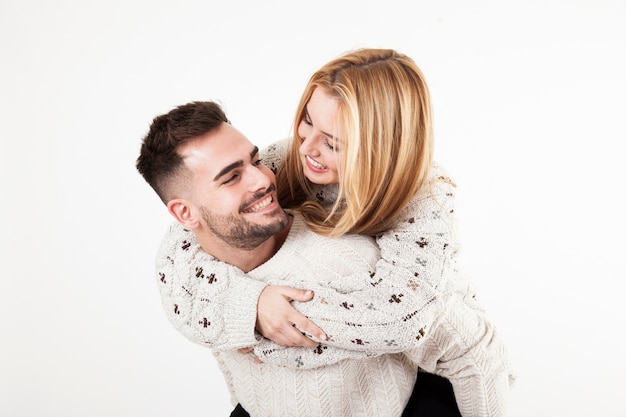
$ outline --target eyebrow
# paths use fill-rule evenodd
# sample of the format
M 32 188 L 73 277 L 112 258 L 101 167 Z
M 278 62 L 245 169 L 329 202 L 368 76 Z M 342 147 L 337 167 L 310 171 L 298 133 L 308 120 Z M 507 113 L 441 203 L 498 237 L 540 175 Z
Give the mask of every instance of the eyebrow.
M 327 136 L 335 141 L 339 141 L 339 139 L 328 132 L 320 131 L 323 134 Z M 304 111 L 305 112 L 305 116 L 307 117 L 310 122 L 312 120 L 308 111 L 308 107 L 306 105 Z
M 219 173 L 214 177 L 213 181 L 216 181 L 221 177 L 225 175 L 229 172 L 233 170 L 242 166 L 244 162 L 242 160 L 238 160 L 238 161 L 232 163 L 228 165 L 219 171 Z M 250 153 L 250 158 L 253 159 L 258 153 L 259 148 L 256 145 Z

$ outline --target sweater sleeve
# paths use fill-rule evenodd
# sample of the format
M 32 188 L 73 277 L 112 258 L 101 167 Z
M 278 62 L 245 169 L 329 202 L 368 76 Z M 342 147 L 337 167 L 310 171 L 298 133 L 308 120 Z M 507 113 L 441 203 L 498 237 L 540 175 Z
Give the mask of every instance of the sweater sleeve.
M 442 169 L 435 165 L 432 171 L 429 184 L 414 197 L 402 213 L 395 226 L 377 239 L 382 258 L 377 262 L 375 273 L 368 277 L 368 285 L 358 290 L 346 293 L 337 291 L 329 286 L 315 288 L 308 286 L 315 291 L 316 298 L 308 303 L 294 303 L 297 309 L 323 329 L 331 337 L 315 349 L 299 348 L 284 348 L 264 338 L 255 348 L 255 354 L 264 362 L 304 368 L 321 366 L 344 359 L 398 352 L 418 347 L 424 337 L 428 335 L 435 321 L 444 311 L 454 285 L 449 285 L 448 281 L 457 278 L 455 258 L 459 248 L 454 214 L 454 186 Z
M 217 260 L 202 250 L 194 234 L 177 223 L 173 223 L 168 229 L 158 252 L 156 262 L 156 275 L 162 302 L 167 318 L 176 329 L 191 341 L 218 350 L 234 349 L 253 345 L 258 340 L 255 332 L 257 299 L 266 284 L 249 278 L 237 268 Z

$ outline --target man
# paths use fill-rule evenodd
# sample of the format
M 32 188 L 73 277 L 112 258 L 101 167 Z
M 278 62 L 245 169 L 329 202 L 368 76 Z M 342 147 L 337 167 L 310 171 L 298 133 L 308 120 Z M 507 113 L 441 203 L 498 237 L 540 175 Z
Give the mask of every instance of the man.
M 142 146 L 137 168 L 167 206 L 169 211 L 184 228 L 191 231 L 207 254 L 248 274 L 251 278 L 246 288 L 254 288 L 247 294 L 236 294 L 222 300 L 224 310 L 249 311 L 270 290 L 289 291 L 281 287 L 267 287 L 268 283 L 289 283 L 290 269 L 304 280 L 303 287 L 314 284 L 318 276 L 313 269 L 321 262 L 334 277 L 333 283 L 336 287 L 362 285 L 363 297 L 371 297 L 372 288 L 367 282 L 355 282 L 341 275 L 370 276 L 379 255 L 377 247 L 369 238 L 354 236 L 330 239 L 316 235 L 307 228 L 297 213 L 286 213 L 277 203 L 273 173 L 258 159 L 258 150 L 242 134 L 229 124 L 222 110 L 214 102 L 187 104 L 155 119 Z M 250 314 L 241 314 L 241 323 L 226 323 L 222 325 L 244 329 L 239 336 L 235 331 L 226 344 L 211 344 L 232 395 L 253 416 L 304 415 L 360 415 L 399 416 L 410 397 L 418 366 L 404 354 L 393 339 L 373 357 L 359 337 L 361 329 L 355 329 L 355 356 L 323 367 L 308 368 L 303 356 L 301 369 L 268 363 L 257 363 L 253 355 L 242 355 L 233 349 L 254 345 L 254 322 L 250 322 Z M 292 345 L 326 347 L 303 336 L 301 330 L 324 340 L 326 335 L 302 315 L 295 315 L 291 334 L 284 336 Z M 315 286 L 315 301 L 321 309 L 324 303 L 337 307 L 338 303 L 326 301 L 342 299 L 336 290 Z M 392 334 L 410 333 L 412 341 L 420 331 L 397 319 Z M 181 278 L 171 275 L 167 265 L 159 265 L 161 281 Z M 201 268 L 195 267 L 195 277 L 214 286 L 211 276 L 205 276 Z M 294 290 L 292 298 L 307 302 L 312 295 Z M 174 257 L 179 262 L 187 247 L 163 249 L 181 252 Z M 340 320 L 341 310 L 333 313 Z M 349 311 L 350 305 L 338 307 Z M 231 281 L 238 279 L 235 270 Z M 201 292 L 189 296 L 203 297 Z M 199 323 L 208 327 L 212 323 Z

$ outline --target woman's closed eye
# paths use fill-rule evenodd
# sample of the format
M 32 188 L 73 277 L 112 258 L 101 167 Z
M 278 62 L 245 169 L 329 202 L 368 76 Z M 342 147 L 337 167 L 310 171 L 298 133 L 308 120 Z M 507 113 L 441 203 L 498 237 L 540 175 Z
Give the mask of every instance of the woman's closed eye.
M 324 145 L 328 147 L 331 151 L 339 151 L 339 148 L 335 145 L 335 141 L 326 137 L 325 137 L 323 141 Z

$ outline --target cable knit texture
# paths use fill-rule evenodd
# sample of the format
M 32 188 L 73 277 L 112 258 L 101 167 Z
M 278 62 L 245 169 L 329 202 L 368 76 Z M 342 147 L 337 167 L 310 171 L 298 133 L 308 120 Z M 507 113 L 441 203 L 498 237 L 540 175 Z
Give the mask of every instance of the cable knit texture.
M 411 392 L 418 368 L 447 377 L 452 383 L 462 416 L 506 416 L 509 386 L 513 379 L 504 344 L 477 301 L 469 283 L 458 271 L 455 259 L 459 249 L 454 218 L 454 187 L 442 168 L 435 164 L 430 175 L 430 184 L 411 200 L 392 229 L 376 239 L 353 235 L 330 239 L 311 233 L 297 212 L 286 242 L 272 259 L 246 274 L 237 268 L 220 262 L 203 252 L 193 234 L 176 223 L 169 227 L 157 257 L 157 277 L 166 314 L 174 326 L 188 339 L 212 348 L 235 402 L 240 402 L 252 416 L 400 416 Z M 294 303 L 296 308 L 324 329 L 331 338 L 314 349 L 282 347 L 255 334 L 256 302 L 265 285 L 286 285 L 315 290 L 315 299 L 306 303 Z M 280 164 L 287 144 L 283 141 L 270 146 L 263 153 L 263 162 L 275 171 Z M 312 197 L 324 205 L 332 204 L 336 196 L 336 186 L 317 186 Z M 255 353 L 264 363 L 259 365 L 248 355 L 238 354 L 235 349 L 255 345 Z

